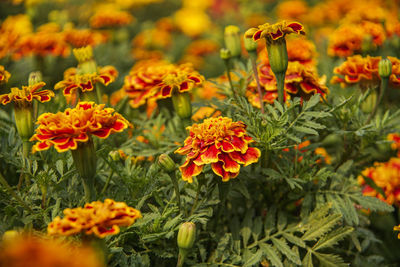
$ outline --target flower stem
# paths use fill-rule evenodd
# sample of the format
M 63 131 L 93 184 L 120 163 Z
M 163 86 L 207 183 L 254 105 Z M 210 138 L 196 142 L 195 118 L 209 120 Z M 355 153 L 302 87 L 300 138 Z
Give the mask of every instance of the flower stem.
M 0 175 L 0 182 L 6 189 L 10 194 L 10 195 L 14 197 L 17 202 L 28 211 L 31 213 L 33 213 L 33 210 L 22 200 L 20 196 L 18 196 L 5 179 L 1 173 Z
M 113 169 L 110 173 L 110 174 L 107 178 L 106 182 L 100 194 L 101 195 L 103 195 L 108 187 L 112 177 L 114 173 Z
M 278 100 L 281 105 L 285 104 L 284 103 L 284 91 L 285 77 L 285 73 L 277 73 L 276 75 L 275 73 L 277 84 L 278 96 Z
M 174 187 L 175 194 L 177 199 L 177 203 L 180 213 L 181 211 L 181 203 L 179 187 L 178 181 L 176 176 L 175 171 L 170 175 L 169 175 L 171 180 Z
M 182 267 L 184 262 L 186 258 L 187 252 L 187 250 L 183 249 L 179 249 L 178 259 L 176 267 Z
M 261 111 L 261 113 L 264 113 L 263 96 L 261 89 L 261 87 L 259 79 L 258 72 L 257 68 L 256 61 L 252 56 L 251 58 L 251 62 L 254 76 L 256 81 L 258 94 L 259 95 L 259 99 Z
M 202 181 L 201 183 L 199 179 L 198 182 L 197 190 L 195 198 L 191 211 L 189 215 L 189 217 L 193 214 L 197 207 L 200 193 L 202 185 Z M 202 177 L 203 179 L 205 178 L 203 177 Z
M 381 81 L 380 89 L 380 93 L 377 101 L 376 102 L 374 107 L 372 111 L 367 119 L 366 124 L 369 124 L 371 120 L 375 115 L 382 100 L 384 96 L 386 90 L 388 86 L 388 78 L 382 78 Z

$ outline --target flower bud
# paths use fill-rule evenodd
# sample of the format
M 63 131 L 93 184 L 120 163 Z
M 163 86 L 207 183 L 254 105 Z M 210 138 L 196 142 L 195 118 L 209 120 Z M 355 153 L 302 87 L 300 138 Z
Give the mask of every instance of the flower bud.
M 250 52 L 248 53 L 256 51 L 258 46 L 257 47 L 257 42 L 252 39 L 254 38 L 246 38 L 245 36 L 244 40 L 244 44 L 246 51 Z
M 115 151 L 110 151 L 109 153 L 109 157 L 114 161 L 118 161 L 122 158 L 121 157 L 119 152 L 114 150 Z
M 179 229 L 177 240 L 178 247 L 181 249 L 185 249 L 186 250 L 192 248 L 195 240 L 196 231 L 196 227 L 194 223 L 190 222 L 186 222 L 182 224 L 181 225 Z
M 29 81 L 28 79 L 29 86 L 32 86 L 40 82 L 42 82 L 42 75 L 40 71 L 35 71 L 37 72 L 31 72 L 29 75 Z
M 241 48 L 240 31 L 239 27 L 232 25 L 228 25 L 230 26 L 225 27 L 224 36 L 225 44 L 227 48 L 227 49 L 231 51 L 231 56 L 234 57 L 239 57 L 241 53 Z
M 93 51 L 91 46 L 85 46 L 87 47 L 77 48 L 73 49 L 73 53 L 79 64 L 78 65 L 78 70 L 80 74 L 91 74 L 96 72 L 97 70 L 97 65 L 93 58 Z
M 226 48 L 221 48 L 220 51 L 220 58 L 224 60 L 229 60 L 231 57 L 231 51 Z
M 161 154 L 158 159 L 158 163 L 165 171 L 170 172 L 174 171 L 176 169 L 175 162 L 166 154 Z
M 286 41 L 284 38 L 281 38 L 274 42 L 268 43 L 267 44 L 267 48 L 269 61 L 270 63 L 271 69 L 275 75 L 280 74 L 285 74 L 288 66 L 288 56 L 287 52 Z
M 379 62 L 378 67 L 379 76 L 382 78 L 387 78 L 391 75 L 392 71 L 392 64 L 390 60 L 386 58 L 385 59 L 381 59 Z
M 172 95 L 172 100 L 175 111 L 181 119 L 191 118 L 192 114 L 192 109 L 190 95 L 186 92 L 184 93 L 177 93 Z

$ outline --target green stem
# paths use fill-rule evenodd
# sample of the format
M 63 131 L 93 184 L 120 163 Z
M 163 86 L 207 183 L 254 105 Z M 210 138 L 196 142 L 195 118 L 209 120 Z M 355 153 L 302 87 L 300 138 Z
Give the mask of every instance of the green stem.
M 178 259 L 176 267 L 182 267 L 186 258 L 187 252 L 187 250 L 183 249 L 179 249 Z
M 387 78 L 382 78 L 381 81 L 380 92 L 379 97 L 372 111 L 367 119 L 366 124 L 368 124 L 375 115 L 382 100 L 384 96 L 386 89 L 387 91 L 388 83 L 389 79 Z
M 257 68 L 256 61 L 252 56 L 251 58 L 251 62 L 254 76 L 256 81 L 258 94 L 259 95 L 259 99 L 261 111 L 261 113 L 265 113 L 264 112 L 263 95 L 261 89 L 261 85 L 259 79 L 258 72 Z
M 229 58 L 228 60 L 224 60 L 227 74 L 228 80 L 230 87 L 230 88 L 235 99 L 236 101 L 237 99 L 237 93 L 233 85 L 233 84 L 230 72 L 231 72 L 230 63 Z
M 198 182 L 197 190 L 195 198 L 191 211 L 189 215 L 189 218 L 193 214 L 197 207 L 200 193 L 202 184 L 202 181 L 201 183 L 199 179 Z
M 174 187 L 175 194 L 177 199 L 177 203 L 180 213 L 181 211 L 181 203 L 179 187 L 178 180 L 177 180 L 175 171 L 171 174 L 173 175 L 169 175 L 171 180 Z
M 112 177 L 114 173 L 114 172 L 115 171 L 111 170 L 110 174 L 107 178 L 106 182 L 102 190 L 101 191 L 100 195 L 103 195 L 108 187 Z
M 0 175 L 0 182 L 6 189 L 10 194 L 10 195 L 14 197 L 17 202 L 28 211 L 31 213 L 33 213 L 33 210 L 22 200 L 20 196 L 18 196 L 5 179 L 1 173 Z
M 285 77 L 285 73 L 277 73 L 279 74 L 275 74 L 277 83 L 278 96 L 278 100 L 281 105 L 285 104 L 284 103 L 284 91 Z

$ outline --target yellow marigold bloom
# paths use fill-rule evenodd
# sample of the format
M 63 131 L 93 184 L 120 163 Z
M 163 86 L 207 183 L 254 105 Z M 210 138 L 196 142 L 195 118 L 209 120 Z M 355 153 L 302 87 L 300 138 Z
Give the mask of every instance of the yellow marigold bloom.
M 118 71 L 112 66 L 106 66 L 102 67 L 99 67 L 96 73 L 84 74 L 79 74 L 77 68 L 71 68 L 67 69 L 64 73 L 64 80 L 57 83 L 53 88 L 57 90 L 62 88 L 64 96 L 68 97 L 72 97 L 77 89 L 79 89 L 79 92 L 93 91 L 95 87 L 94 85 L 99 82 L 106 86 L 115 81 L 115 80 L 118 75 Z
M 100 6 L 95 13 L 90 19 L 90 26 L 93 28 L 115 27 L 119 27 L 127 25 L 134 21 L 134 17 L 129 13 L 125 11 L 120 10 L 113 5 L 109 5 L 105 4 Z
M 326 149 L 322 147 L 319 147 L 315 149 L 314 153 L 321 156 L 325 162 L 326 164 L 330 164 L 332 163 L 332 159 L 331 156 L 327 153 Z M 317 163 L 320 163 L 321 161 L 322 160 L 317 160 Z
M 193 180 L 193 176 L 197 176 L 202 172 L 203 168 L 206 164 L 210 164 L 214 173 L 221 177 L 224 182 L 236 177 L 239 173 L 241 165 L 246 166 L 251 164 L 257 162 L 261 154 L 259 149 L 248 146 L 254 141 L 246 132 L 246 125 L 242 122 L 233 122 L 231 118 L 224 117 L 206 119 L 203 123 L 197 124 L 187 127 L 190 134 L 184 141 L 184 146 L 174 152 L 186 156 L 186 160 L 180 168 L 182 175 L 182 179 L 191 183 Z
M 192 120 L 196 122 L 203 120 L 210 117 L 217 117 L 221 116 L 221 112 L 214 107 L 200 107 L 192 116 Z
M 278 4 L 277 9 L 277 14 L 278 18 L 282 19 L 293 20 L 301 20 L 308 12 L 308 8 L 307 3 L 302 0 L 289 0 Z
M 251 28 L 245 32 L 245 37 L 252 37 L 256 41 L 262 38 L 266 38 L 267 43 L 270 43 L 281 38 L 285 37 L 286 34 L 294 33 L 301 34 L 305 34 L 304 28 L 300 23 L 294 22 L 287 23 L 286 21 L 281 21 L 281 22 L 273 24 L 266 23 L 258 26 L 257 28 Z
M 396 87 L 400 87 L 400 60 L 394 57 L 389 57 L 391 56 L 387 57 L 391 62 L 392 64 L 392 71 L 390 77 L 390 82 Z
M 7 83 L 11 75 L 7 70 L 5 70 L 4 66 L 0 65 L 0 84 L 5 83 Z
M 358 178 L 358 183 L 362 186 L 362 190 L 363 194 L 369 196 L 376 197 L 384 201 L 390 205 L 394 204 L 399 205 L 400 203 L 400 158 L 392 158 L 387 162 L 381 163 L 376 162 L 373 167 L 369 167 L 362 171 L 360 176 Z M 365 182 L 363 176 L 367 177 L 373 180 L 375 184 L 383 190 L 385 194 L 386 198 Z
M 140 211 L 128 206 L 123 202 L 119 202 L 109 199 L 105 199 L 104 203 L 99 201 L 88 203 L 82 208 L 80 207 L 72 209 L 68 208 L 63 211 L 64 215 L 63 220 L 58 216 L 48 225 L 47 229 L 48 235 L 60 235 L 67 236 L 77 234 L 81 232 L 91 236 L 93 234 L 100 238 L 103 238 L 110 235 L 114 235 L 120 233 L 120 226 L 130 226 L 138 219 L 142 217 Z
M 28 16 L 20 14 L 15 16 L 9 16 L 5 19 L 1 25 L 0 30 L 0 58 L 13 54 L 16 48 L 16 45 L 20 38 L 31 33 L 33 27 L 30 21 Z
M 112 108 L 105 108 L 103 104 L 97 105 L 93 102 L 81 102 L 74 108 L 68 108 L 63 112 L 59 112 L 55 114 L 51 113 L 45 113 L 40 116 L 36 123 L 40 126 L 36 129 L 36 133 L 32 136 L 31 141 L 38 141 L 33 147 L 33 152 L 47 150 L 53 145 L 58 152 L 64 152 L 68 150 L 75 150 L 78 146 L 78 142 L 87 142 L 92 134 L 103 139 L 107 138 L 111 134 L 117 132 L 121 132 L 131 124 Z
M 118 6 L 120 6 L 124 8 L 128 8 L 138 7 L 151 4 L 154 3 L 159 3 L 165 1 L 163 0 L 111 0 Z
M 382 45 L 385 38 L 385 33 L 384 29 L 381 24 L 365 21 L 359 24 L 345 24 L 340 27 L 334 32 L 330 38 L 329 42 L 328 53 L 331 56 L 345 57 L 353 55 L 353 54 L 362 52 L 363 47 L 366 43 L 371 47 L 367 49 L 374 49 L 378 46 Z
M 43 57 L 47 55 L 66 57 L 70 54 L 70 48 L 65 40 L 64 33 L 60 31 L 60 27 L 54 23 L 48 23 L 38 28 L 37 32 L 28 35 L 22 36 L 16 44 L 15 53 L 14 51 L 13 58 L 15 59 L 19 59 L 22 57 L 33 55 L 41 56 Z
M 176 65 L 167 63 L 163 61 L 143 61 L 136 64 L 131 70 L 129 75 L 125 77 L 124 88 L 130 99 L 130 105 L 135 108 L 139 107 L 147 102 L 149 108 L 148 113 L 149 116 L 156 106 L 156 101 L 162 98 L 172 97 L 173 90 L 177 90 L 180 93 L 189 91 L 194 87 L 200 85 L 204 79 L 198 72 L 194 71 L 191 65 L 186 64 Z
M 22 89 L 17 88 L 15 87 L 11 88 L 11 92 L 7 94 L 0 95 L 0 103 L 5 105 L 11 102 L 14 102 L 16 106 L 26 106 L 30 102 L 31 102 L 35 99 L 41 102 L 46 102 L 50 101 L 51 97 L 54 97 L 54 93 L 49 90 L 40 90 L 45 84 L 44 82 L 40 82 L 30 86 L 22 86 Z
M 183 56 L 180 62 L 185 63 L 192 63 L 196 69 L 197 69 L 201 68 L 204 64 L 204 57 L 210 54 L 214 53 L 218 51 L 219 47 L 218 43 L 212 40 L 206 39 L 199 39 L 201 40 L 196 40 L 190 43 L 188 47 L 187 47 Z
M 398 133 L 392 133 L 387 136 L 387 140 L 392 141 L 391 146 L 391 147 L 393 150 L 397 150 L 397 155 L 400 159 L 400 134 Z
M 64 30 L 64 36 L 66 41 L 74 47 L 78 48 L 80 47 L 91 46 L 93 47 L 99 44 L 104 43 L 107 41 L 108 37 L 107 35 L 101 32 L 96 31 L 89 29 L 83 29 L 69 28 Z
M 174 20 L 177 27 L 186 35 L 190 37 L 196 37 L 202 34 L 211 28 L 212 23 L 209 17 L 203 10 L 188 8 L 182 8 L 175 12 L 174 16 Z
M 319 94 L 324 97 L 329 93 L 329 89 L 321 81 L 321 80 L 316 73 L 297 61 L 289 62 L 285 78 L 285 83 L 284 87 L 285 91 L 285 98 L 292 97 L 300 97 L 303 99 L 309 99 L 311 95 Z M 262 93 L 264 94 L 263 101 L 270 104 L 277 98 L 277 84 L 276 79 L 269 65 L 264 64 L 259 67 L 259 75 L 261 86 L 265 91 Z M 246 94 L 251 104 L 259 108 L 259 96 L 257 92 L 255 81 L 253 80 L 249 85 L 246 92 Z
M 3 243 L 1 252 L 0 250 L 0 266 L 15 267 L 29 266 L 30 267 L 101 267 L 105 266 L 103 262 L 101 262 L 99 255 L 93 248 L 86 246 L 74 246 L 61 241 L 62 240 L 46 239 L 42 237 L 24 236 L 18 236 Z

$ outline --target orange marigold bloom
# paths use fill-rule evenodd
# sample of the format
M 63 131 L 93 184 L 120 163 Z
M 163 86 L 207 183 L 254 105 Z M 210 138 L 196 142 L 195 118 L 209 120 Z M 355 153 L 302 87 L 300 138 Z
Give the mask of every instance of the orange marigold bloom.
M 392 64 L 392 72 L 390 76 L 390 82 L 396 87 L 400 87 L 400 60 L 394 57 L 389 57 L 391 56 L 387 57 L 390 60 Z
M 156 101 L 162 98 L 167 98 L 172 96 L 173 90 L 178 90 L 179 93 L 190 91 L 194 87 L 199 85 L 203 82 L 204 77 L 194 70 L 191 65 L 187 64 L 176 65 L 167 63 L 163 61 L 143 61 L 136 64 L 131 70 L 129 75 L 125 77 L 124 88 L 130 99 L 130 103 L 132 107 L 136 108 L 146 103 L 147 102 L 149 108 L 148 115 L 150 115 L 152 111 L 156 106 Z
M 187 7 L 183 7 L 175 12 L 174 16 L 174 20 L 177 27 L 186 35 L 190 37 L 195 37 L 199 36 L 211 28 L 212 22 L 210 18 L 204 10 Z
M 106 66 L 102 67 L 99 67 L 97 73 L 85 74 L 78 74 L 78 68 L 71 68 L 67 69 L 64 73 L 64 80 L 57 83 L 54 87 L 54 89 L 63 89 L 63 94 L 67 97 L 71 97 L 75 92 L 75 90 L 80 89 L 80 92 L 93 91 L 95 87 L 95 83 L 100 82 L 106 86 L 115 81 L 115 80 L 118 75 L 118 71 L 112 66 Z
M 127 25 L 134 21 L 134 17 L 129 13 L 125 11 L 119 10 L 113 5 L 104 5 L 100 7 L 90 19 L 90 24 L 92 28 L 115 27 L 119 27 Z
M 74 47 L 78 48 L 80 47 L 91 46 L 93 47 L 99 44 L 104 43 L 107 41 L 108 37 L 106 34 L 96 31 L 94 31 L 90 29 L 82 29 L 70 28 L 65 30 L 64 31 L 64 35 L 65 41 L 72 45 Z
M 49 90 L 40 90 L 45 84 L 44 82 L 40 82 L 30 86 L 22 86 L 22 89 L 17 88 L 15 87 L 11 88 L 11 92 L 7 94 L 0 95 L 0 101 L 4 106 L 12 101 L 18 106 L 24 106 L 27 102 L 31 102 L 35 99 L 41 102 L 46 102 L 50 101 L 51 97 L 54 97 L 54 93 Z
M 47 150 L 53 145 L 58 152 L 64 152 L 70 149 L 75 150 L 78 146 L 78 142 L 87 142 L 92 134 L 103 139 L 107 138 L 111 134 L 117 132 L 121 132 L 131 124 L 112 108 L 104 108 L 104 104 L 97 105 L 93 102 L 81 102 L 74 108 L 68 108 L 63 112 L 59 112 L 55 114 L 51 113 L 45 113 L 40 116 L 36 123 L 40 126 L 36 129 L 36 133 L 32 136 L 31 141 L 38 141 L 33 147 L 33 152 Z
M 82 233 L 89 235 L 93 234 L 100 238 L 103 238 L 110 235 L 114 235 L 120 233 L 120 226 L 130 226 L 138 219 L 142 217 L 140 211 L 128 206 L 123 202 L 119 202 L 109 199 L 105 199 L 104 203 L 99 201 L 88 203 L 82 208 L 80 207 L 72 209 L 68 208 L 63 211 L 64 215 L 63 220 L 58 216 L 48 225 L 47 229 L 48 235 L 60 235 L 67 236 Z
M 316 73 L 298 62 L 294 61 L 295 62 L 289 62 L 285 78 L 285 97 L 300 97 L 303 99 L 309 99 L 310 96 L 317 93 L 324 97 L 329 93 L 329 89 L 321 82 L 321 80 Z M 264 94 L 263 101 L 270 104 L 277 98 L 277 85 L 275 77 L 269 65 L 264 64 L 259 67 L 259 75 L 261 86 L 265 91 L 262 93 Z M 247 96 L 251 104 L 259 108 L 259 96 L 257 92 L 255 80 L 253 80 L 249 85 L 246 92 Z
M 31 33 L 33 27 L 30 21 L 28 16 L 24 14 L 24 15 L 20 14 L 15 16 L 9 16 L 5 19 L 1 25 L 0 30 L 0 58 L 13 54 L 16 48 L 16 45 L 20 38 Z
M 186 160 L 180 168 L 182 175 L 182 179 L 191 183 L 193 180 L 193 176 L 197 176 L 202 172 L 203 168 L 206 164 L 210 164 L 214 173 L 221 177 L 224 182 L 236 177 L 239 173 L 241 165 L 246 166 L 251 164 L 257 162 L 261 154 L 260 150 L 248 145 L 254 141 L 246 132 L 246 125 L 242 122 L 233 122 L 231 118 L 224 117 L 206 119 L 203 123 L 197 124 L 187 127 L 190 134 L 184 141 L 184 146 L 174 152 L 186 156 Z
M 48 23 L 38 28 L 37 32 L 21 37 L 17 43 L 13 57 L 15 59 L 19 59 L 26 56 L 33 55 L 41 56 L 43 57 L 47 55 L 66 57 L 70 54 L 70 48 L 65 40 L 64 33 L 60 31 L 59 25 L 52 23 Z
M 0 266 L 15 267 L 27 266 L 32 267 L 103 267 L 104 263 L 100 259 L 99 254 L 92 248 L 88 246 L 76 246 L 60 241 L 62 240 L 48 239 L 43 237 L 23 236 L 24 235 L 14 237 L 10 240 L 4 241 L 0 253 Z
M 393 150 L 397 150 L 397 156 L 400 157 L 400 134 L 398 133 L 392 133 L 388 135 L 387 138 L 390 141 L 392 141 L 391 146 L 391 147 Z
M 384 201 L 390 205 L 395 204 L 398 206 L 400 203 L 400 158 L 391 158 L 388 162 L 382 163 L 375 163 L 373 167 L 369 167 L 362 171 L 360 176 L 358 178 L 358 183 L 362 186 L 362 190 L 363 194 L 369 196 L 376 197 Z M 363 176 L 372 179 L 376 185 L 382 189 L 385 194 L 386 198 L 365 182 Z
M 5 70 L 4 66 L 0 65 L 0 84 L 5 83 L 7 83 L 11 75 L 7 70 Z
M 384 29 L 381 24 L 365 21 L 359 24 L 345 24 L 338 28 L 332 35 L 329 42 L 328 53 L 331 56 L 345 57 L 353 55 L 353 54 L 362 52 L 363 47 L 363 43 L 370 42 L 371 47 L 375 48 L 378 46 L 382 45 L 385 38 L 385 33 Z
M 285 21 L 281 21 L 281 22 L 273 24 L 266 23 L 258 26 L 257 28 L 251 28 L 245 33 L 246 37 L 252 37 L 256 41 L 262 38 L 266 38 L 267 42 L 271 42 L 284 37 L 287 34 L 294 33 L 301 34 L 305 34 L 304 28 L 300 23 L 294 22 L 288 23 Z
M 282 19 L 293 20 L 301 20 L 303 16 L 307 14 L 308 13 L 308 9 L 307 4 L 305 1 L 301 0 L 288 0 L 278 4 L 277 9 L 277 14 L 278 18 Z

